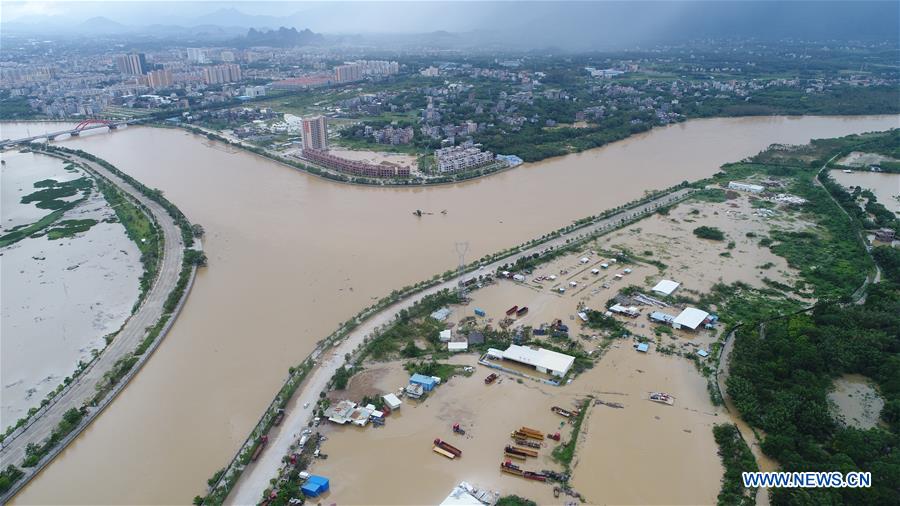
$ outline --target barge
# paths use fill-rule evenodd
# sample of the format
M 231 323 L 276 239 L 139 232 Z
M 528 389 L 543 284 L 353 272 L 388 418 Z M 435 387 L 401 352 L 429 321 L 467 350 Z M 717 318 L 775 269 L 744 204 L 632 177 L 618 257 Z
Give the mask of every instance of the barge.
M 432 450 L 436 453 L 445 457 L 451 460 L 455 459 L 456 456 L 454 454 L 447 451 L 437 446 L 433 446 Z
M 433 441 L 435 447 L 442 449 L 452 454 L 456 457 L 461 457 L 462 451 L 450 444 L 438 438 Z

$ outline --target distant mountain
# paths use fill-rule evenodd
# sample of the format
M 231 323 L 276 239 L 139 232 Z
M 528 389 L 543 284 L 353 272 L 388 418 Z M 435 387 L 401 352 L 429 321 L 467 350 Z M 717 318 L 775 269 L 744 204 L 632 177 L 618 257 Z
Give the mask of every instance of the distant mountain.
M 250 28 L 246 36 L 235 40 L 234 44 L 239 47 L 263 46 L 272 47 L 293 47 L 315 45 L 320 44 L 324 42 L 324 36 L 320 34 L 315 33 L 308 29 L 298 31 L 296 28 L 286 28 L 282 26 L 275 30 L 258 30 L 254 28 Z
M 235 8 L 223 8 L 213 12 L 193 19 L 188 24 L 192 26 L 207 25 L 215 25 L 225 27 L 238 27 L 275 28 L 285 25 L 284 19 L 279 17 L 262 15 L 251 15 L 240 11 Z
M 88 19 L 71 27 L 73 31 L 92 33 L 116 34 L 130 32 L 131 28 L 123 24 L 114 21 L 108 18 L 101 16 L 96 16 Z

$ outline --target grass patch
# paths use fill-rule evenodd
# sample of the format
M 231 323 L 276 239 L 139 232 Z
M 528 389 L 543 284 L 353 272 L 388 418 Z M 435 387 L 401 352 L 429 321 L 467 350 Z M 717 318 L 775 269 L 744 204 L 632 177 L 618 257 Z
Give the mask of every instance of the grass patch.
M 732 424 L 722 424 L 713 426 L 714 438 L 719 448 L 718 453 L 722 461 L 725 472 L 722 479 L 722 483 L 717 503 L 722 506 L 729 505 L 751 506 L 755 504 L 756 489 L 748 489 L 743 486 L 741 473 L 759 471 L 755 459 L 746 443 L 741 436 L 736 426 Z
M 701 226 L 694 229 L 693 232 L 697 237 L 710 240 L 723 241 L 725 238 L 725 234 L 719 229 L 715 227 Z
M 573 426 L 572 435 L 569 441 L 554 448 L 551 456 L 565 467 L 567 473 L 571 473 L 570 466 L 574 457 L 577 440 L 580 434 L 581 427 L 591 401 L 589 398 L 582 401 L 579 411 L 573 422 Z
M 47 231 L 47 235 L 48 239 L 53 240 L 72 237 L 79 233 L 85 232 L 98 223 L 97 220 L 91 219 L 84 219 L 80 220 L 65 220 L 61 221 L 55 226 Z

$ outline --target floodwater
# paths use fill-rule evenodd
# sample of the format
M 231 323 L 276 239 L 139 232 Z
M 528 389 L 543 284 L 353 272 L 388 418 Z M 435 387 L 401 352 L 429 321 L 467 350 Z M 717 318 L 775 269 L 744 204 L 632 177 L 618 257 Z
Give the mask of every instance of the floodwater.
M 121 223 L 104 221 L 116 216 L 96 187 L 87 200 L 66 213 L 62 219 L 95 219 L 98 223 L 86 231 L 69 238 L 51 240 L 46 236 L 25 239 L 0 249 L 0 271 L 2 275 L 2 340 L 1 351 L 2 411 L 0 415 L 0 428 L 4 429 L 23 416 L 74 371 L 78 362 L 91 360 L 93 351 L 105 347 L 104 336 L 118 330 L 128 317 L 139 293 L 139 279 L 142 269 L 139 249 L 127 236 Z M 6 163 L 2 168 L 3 230 L 36 222 L 51 211 L 38 209 L 34 203 L 21 204 L 21 197 L 35 191 L 34 182 L 44 179 L 69 180 L 84 176 L 82 171 L 71 172 L 64 170 L 62 161 L 47 156 L 29 153 L 7 152 L 1 156 Z M 63 200 L 80 199 L 80 194 Z
M 878 425 L 884 404 L 884 400 L 874 386 L 871 380 L 861 375 L 853 374 L 839 377 L 834 382 L 834 390 L 827 395 L 832 408 L 838 418 L 846 425 L 862 429 L 870 429 Z
M 854 171 L 851 173 L 845 173 L 839 170 L 833 170 L 829 173 L 835 181 L 846 187 L 857 186 L 871 190 L 877 198 L 878 202 L 882 204 L 887 208 L 892 211 L 900 213 L 900 174 L 882 173 L 858 171 Z
M 541 235 L 577 219 L 640 197 L 645 191 L 711 175 L 721 164 L 753 155 L 773 143 L 803 143 L 807 140 L 889 128 L 897 124 L 898 116 L 867 117 L 751 118 L 694 121 L 655 130 L 596 150 L 524 166 L 480 180 L 433 188 L 379 188 L 346 186 L 319 179 L 244 152 L 237 152 L 179 130 L 140 127 L 64 141 L 62 145 L 94 152 L 150 186 L 159 188 L 192 219 L 208 231 L 203 243 L 211 265 L 202 271 L 181 316 L 154 356 L 108 410 L 17 497 L 16 503 L 182 504 L 204 491 L 206 479 L 227 463 L 285 377 L 288 367 L 301 361 L 337 324 L 392 290 L 454 267 L 459 262 L 453 243 L 468 241 L 467 261 Z M 436 213 L 417 218 L 410 213 L 416 209 Z

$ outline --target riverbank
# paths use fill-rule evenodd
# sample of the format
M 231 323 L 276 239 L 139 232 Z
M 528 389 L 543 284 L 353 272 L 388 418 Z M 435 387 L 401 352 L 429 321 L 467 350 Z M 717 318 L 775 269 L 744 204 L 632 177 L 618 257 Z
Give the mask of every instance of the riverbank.
M 176 217 L 167 206 L 174 207 L 136 185 L 103 161 L 65 150 L 51 149 L 48 154 L 76 164 L 125 193 L 151 216 L 162 236 L 159 266 L 156 276 L 140 306 L 128 319 L 116 336 L 96 359 L 83 370 L 39 412 L 30 417 L 27 423 L 4 440 L 0 456 L 3 468 L 25 464 L 22 474 L 0 498 L 0 502 L 6 502 L 46 466 L 111 403 L 148 359 L 174 322 L 191 288 L 197 266 L 185 260 L 198 255 L 187 255 L 185 234 Z M 77 419 L 70 416 L 74 412 L 80 413 Z M 40 454 L 34 454 L 34 448 L 40 448 Z
M 323 168 L 273 150 L 256 146 L 237 139 L 225 137 L 221 132 L 193 125 L 176 125 L 176 127 L 221 142 L 231 145 L 315 176 L 335 182 L 352 185 L 390 187 L 428 187 L 452 184 L 468 181 L 473 181 L 521 167 L 548 162 L 557 159 L 585 152 L 660 130 L 676 128 L 689 122 L 702 121 L 716 118 L 696 118 L 667 125 L 659 125 L 586 149 L 578 149 L 561 153 L 536 161 L 514 166 L 498 166 L 492 169 L 463 172 L 451 175 L 431 178 L 419 178 L 413 177 L 402 179 L 359 177 Z M 808 116 L 771 116 L 775 118 L 797 119 Z M 160 127 L 174 127 L 170 124 L 159 124 Z M 741 116 L 729 116 L 729 118 L 744 118 Z M 762 116 L 746 116 L 751 119 Z M 824 118 L 831 118 L 835 116 L 820 116 Z

